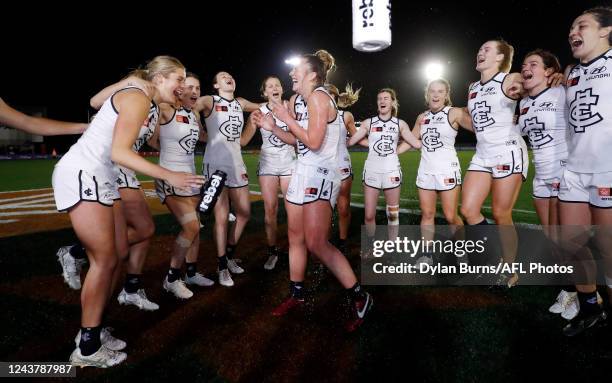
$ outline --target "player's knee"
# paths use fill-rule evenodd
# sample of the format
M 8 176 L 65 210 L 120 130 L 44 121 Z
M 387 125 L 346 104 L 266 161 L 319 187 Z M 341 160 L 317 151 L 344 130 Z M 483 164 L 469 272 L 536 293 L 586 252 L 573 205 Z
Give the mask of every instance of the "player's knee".
M 468 205 L 462 205 L 460 209 L 461 215 L 464 217 L 469 221 L 474 219 L 477 218 L 480 213 L 480 210 L 474 208 Z
M 430 209 L 422 209 L 422 222 L 429 224 L 433 224 L 435 216 L 435 211 Z
M 145 222 L 144 223 L 142 229 L 141 228 L 143 238 L 148 239 L 152 238 L 154 236 L 155 232 L 155 227 L 154 223 L 152 219 Z
M 388 225 L 390 225 L 394 226 L 399 225 L 399 205 L 387 205 L 386 210 Z
M 453 211 L 444 211 L 444 216 L 448 224 L 454 224 L 457 220 L 457 216 L 455 212 Z
M 366 224 L 375 224 L 376 216 L 376 211 L 371 211 L 373 212 L 366 212 L 364 218 Z
M 199 221 L 191 221 L 183 226 L 183 233 L 182 235 L 186 238 L 190 239 L 191 241 L 195 240 L 198 236 L 200 231 L 200 228 Z
M 497 207 L 493 207 L 492 212 L 493 219 L 494 219 L 496 223 L 505 223 L 509 220 L 511 220 L 511 213 L 512 213 L 511 209 L 501 208 Z
M 318 256 L 322 256 L 320 255 L 323 254 L 323 249 L 326 241 L 328 240 L 321 238 L 323 237 L 312 235 L 305 237 L 306 246 L 308 250 L 312 252 Z

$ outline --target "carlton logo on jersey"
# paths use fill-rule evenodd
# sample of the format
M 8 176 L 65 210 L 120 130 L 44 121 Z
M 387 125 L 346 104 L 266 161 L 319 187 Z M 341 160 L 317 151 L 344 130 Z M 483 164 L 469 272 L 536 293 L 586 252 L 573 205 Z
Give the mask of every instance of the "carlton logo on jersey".
M 389 135 L 383 135 L 374 143 L 373 148 L 378 155 L 384 157 L 395 153 L 395 148 L 392 147 L 393 143 L 393 136 Z
M 240 129 L 242 126 L 242 121 L 239 116 L 229 116 L 229 119 L 221 124 L 219 130 L 225 137 L 226 135 L 227 140 L 233 142 L 240 138 Z
M 603 118 L 598 112 L 596 113 L 592 110 L 594 106 L 597 106 L 599 100 L 599 96 L 592 93 L 592 87 L 581 91 L 577 91 L 574 98 L 569 105 L 569 122 L 575 133 L 585 133 L 585 128 L 601 122 Z
M 522 133 L 528 133 L 528 135 L 532 148 L 536 149 L 540 148 L 553 141 L 553 137 L 548 134 L 544 134 L 543 132 L 545 129 L 545 125 L 537 120 L 537 116 L 524 120 L 524 125 L 522 129 Z
M 198 140 L 199 130 L 193 129 L 191 129 L 189 134 L 183 137 L 179 140 L 179 144 L 182 149 L 184 149 L 187 154 L 191 154 L 195 151 L 196 145 Z
M 434 152 L 438 148 L 443 147 L 443 143 L 439 141 L 440 135 L 435 128 L 430 127 L 426 129 L 423 135 L 422 141 L 428 152 Z
M 478 133 L 484 131 L 484 128 L 488 127 L 494 124 L 495 120 L 488 115 L 491 111 L 491 107 L 487 105 L 486 101 L 482 101 L 480 102 L 476 102 L 473 109 L 472 114 L 473 122 L 474 120 L 475 129 Z
M 146 126 L 146 132 L 142 136 L 137 139 L 133 147 L 135 150 L 139 150 L 148 140 L 153 134 L 154 132 L 154 127 L 150 127 Z
M 303 156 L 311 150 L 304 144 L 300 141 L 297 142 L 298 155 Z
M 281 147 L 285 145 L 285 143 L 276 136 L 277 135 L 271 134 L 268 138 L 268 142 L 275 147 Z

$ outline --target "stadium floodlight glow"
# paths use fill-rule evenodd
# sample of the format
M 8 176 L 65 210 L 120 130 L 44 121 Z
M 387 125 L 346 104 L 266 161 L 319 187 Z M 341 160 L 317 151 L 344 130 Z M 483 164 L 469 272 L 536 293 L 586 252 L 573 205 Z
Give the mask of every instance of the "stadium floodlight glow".
M 300 57 L 298 56 L 294 56 L 285 60 L 285 64 L 293 66 L 297 66 L 300 62 Z
M 425 77 L 427 81 L 431 81 L 442 77 L 444 70 L 444 68 L 442 64 L 438 62 L 430 62 L 425 65 L 424 70 Z

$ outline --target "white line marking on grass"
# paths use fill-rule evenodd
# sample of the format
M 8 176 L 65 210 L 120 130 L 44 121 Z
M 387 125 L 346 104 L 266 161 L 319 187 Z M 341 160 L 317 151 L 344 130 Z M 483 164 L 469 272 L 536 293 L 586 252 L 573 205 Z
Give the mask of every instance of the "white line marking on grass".
M 27 196 L 19 197 L 12 198 L 0 199 L 0 203 L 6 203 L 10 202 L 21 201 L 31 199 L 35 199 L 43 197 L 51 197 L 52 200 L 53 193 L 46 193 L 44 194 L 40 194 Z
M 524 228 L 533 229 L 537 229 L 537 230 L 541 229 L 541 226 L 536 224 L 532 224 L 519 222 L 515 222 L 514 226 Z M 414 209 L 400 208 L 399 212 L 402 213 L 407 214 L 420 215 L 422 210 L 418 209 Z M 364 204 L 355 202 L 351 202 L 349 206 L 360 208 L 364 208 Z M 378 205 L 377 207 L 377 211 L 386 211 L 386 207 Z M 261 195 L 261 191 L 255 191 L 251 190 L 249 194 L 257 195 Z M 437 212 L 436 217 L 440 218 L 444 218 L 443 214 Z M 279 194 L 279 198 L 283 198 L 281 194 Z
M 4 191 L 0 192 L 0 196 L 1 194 L 16 193 L 24 192 L 41 191 L 52 190 L 52 188 L 42 188 L 38 189 L 29 189 L 13 191 Z

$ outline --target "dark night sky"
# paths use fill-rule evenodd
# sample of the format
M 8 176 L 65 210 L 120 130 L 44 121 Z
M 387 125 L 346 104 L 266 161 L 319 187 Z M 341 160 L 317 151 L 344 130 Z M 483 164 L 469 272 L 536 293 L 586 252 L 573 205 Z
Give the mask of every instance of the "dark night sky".
M 571 60 L 567 37 L 571 21 L 585 9 L 595 5 L 610 5 L 610 1 L 473 1 L 463 5 L 458 1 L 447 3 L 435 2 L 392 1 L 393 46 L 379 53 L 361 53 L 352 48 L 351 1 L 285 1 L 252 1 L 245 5 L 237 1 L 210 2 L 202 1 L 193 6 L 150 6 L 145 3 L 133 8 L 124 5 L 120 13 L 115 5 L 91 2 L 87 9 L 72 8 L 65 14 L 54 3 L 53 8 L 37 8 L 36 14 L 27 7 L 2 13 L 5 21 L 19 20 L 18 25 L 1 25 L 3 56 L 0 65 L 4 74 L 0 89 L 0 97 L 17 107 L 46 106 L 49 117 L 70 120 L 86 120 L 88 112 L 88 100 L 95 92 L 156 55 L 167 54 L 178 57 L 189 69 L 203 77 L 203 94 L 211 93 L 210 79 L 219 70 L 228 70 L 238 80 L 236 95 L 259 101 L 259 83 L 265 75 L 276 73 L 285 81 L 286 98 L 290 96 L 287 66 L 283 60 L 292 53 L 311 53 L 319 48 L 328 49 L 336 58 L 338 69 L 329 79 L 341 88 L 348 80 L 363 88 L 361 99 L 352 109 L 359 120 L 374 115 L 376 108 L 376 90 L 389 85 L 397 90 L 400 103 L 400 117 L 412 125 L 417 114 L 424 109 L 422 90 L 425 84 L 422 67 L 427 60 L 436 59 L 447 64 L 445 77 L 452 83 L 454 104 L 464 106 L 468 84 L 478 79 L 478 73 L 474 70 L 477 48 L 488 39 L 502 36 L 516 48 L 513 70 L 518 69 L 525 53 L 535 48 L 548 49 L 557 54 L 564 65 Z M 56 138 L 52 141 L 69 143 L 72 139 Z

